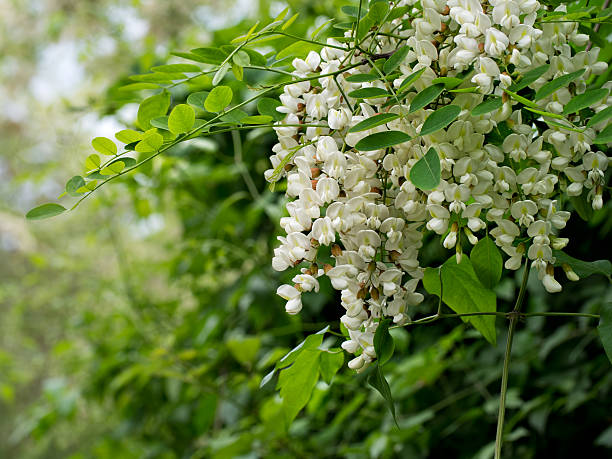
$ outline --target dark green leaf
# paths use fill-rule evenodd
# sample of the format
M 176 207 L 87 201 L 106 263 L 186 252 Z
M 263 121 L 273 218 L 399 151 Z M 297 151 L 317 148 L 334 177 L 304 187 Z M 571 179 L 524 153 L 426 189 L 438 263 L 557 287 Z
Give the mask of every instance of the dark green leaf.
M 276 121 L 284 120 L 285 114 L 281 113 L 275 109 L 281 105 L 280 101 L 270 98 L 262 98 L 258 100 L 257 106 L 258 112 L 262 115 L 270 116 Z
M 222 64 L 226 58 L 227 58 L 228 54 L 218 48 L 206 47 L 193 49 L 190 51 L 199 58 L 201 62 L 218 65 Z
M 470 259 L 476 275 L 482 284 L 488 289 L 492 289 L 497 285 L 501 278 L 503 264 L 502 257 L 495 243 L 487 236 L 479 241 L 473 248 L 470 254 Z
M 391 73 L 403 63 L 406 57 L 410 50 L 409 46 L 402 46 L 395 51 L 385 62 L 383 66 L 383 71 L 387 74 Z
M 569 74 L 564 75 L 560 77 L 556 78 L 542 86 L 535 94 L 534 100 L 539 100 L 544 98 L 552 94 L 559 89 L 568 85 L 569 83 L 578 78 L 587 70 L 583 68 Z
M 68 210 L 62 206 L 58 204 L 52 203 L 48 203 L 31 209 L 26 215 L 26 219 L 33 220 L 44 219 L 58 215 Z
M 534 102 L 509 90 L 510 89 L 504 89 L 504 93 L 505 92 L 513 99 L 519 102 L 528 107 L 535 108 L 533 109 L 538 109 L 538 105 Z
M 416 95 L 410 104 L 409 111 L 408 113 L 412 113 L 426 106 L 434 100 L 441 94 L 444 89 L 444 84 L 436 84 L 428 87 Z
M 501 108 L 503 104 L 502 97 L 492 97 L 477 105 L 471 112 L 471 116 L 480 116 L 491 112 L 497 110 Z
M 375 24 L 381 23 L 384 19 L 389 9 L 389 4 L 385 1 L 381 1 L 377 2 L 371 2 L 369 11 L 368 18 Z
M 612 106 L 610 106 L 596 113 L 588 122 L 586 126 L 589 127 L 593 126 L 602 122 L 612 117 Z
M 389 333 L 389 325 L 392 321 L 389 319 L 381 320 L 376 330 L 373 342 L 375 350 L 377 355 L 378 363 L 381 367 L 383 365 L 392 357 L 395 347 L 393 339 Z
M 354 83 L 358 83 L 369 82 L 373 81 L 378 80 L 381 78 L 379 75 L 373 74 L 367 74 L 363 73 L 361 74 L 356 74 L 346 77 L 346 81 Z
M 435 149 L 432 146 L 429 150 L 412 168 L 410 172 L 410 179 L 414 186 L 422 190 L 431 190 L 437 187 L 440 181 L 441 172 L 440 161 L 439 157 Z
M 414 72 L 403 80 L 399 88 L 400 91 L 407 89 L 415 82 L 419 79 L 426 69 L 427 68 L 423 68 L 419 70 L 415 72 Z
M 577 95 L 566 104 L 563 110 L 563 114 L 568 114 L 577 112 L 582 109 L 590 106 L 594 104 L 602 99 L 608 95 L 609 91 L 605 88 L 602 88 L 588 91 L 583 94 Z
M 358 89 L 349 93 L 348 96 L 357 99 L 371 99 L 383 97 L 388 97 L 392 95 L 384 89 L 376 87 L 369 87 L 365 88 Z
M 432 80 L 431 84 L 443 84 L 446 89 L 452 89 L 458 86 L 465 81 L 464 80 L 464 79 L 453 77 L 439 77 Z
M 559 250 L 553 250 L 553 255 L 556 259 L 555 266 L 560 266 L 567 263 L 580 278 L 585 278 L 595 274 L 601 274 L 607 276 L 612 276 L 612 263 L 608 260 L 600 260 L 589 262 L 580 260 L 572 257 Z
M 82 193 L 77 192 L 78 189 L 85 186 L 85 181 L 82 176 L 73 176 L 66 184 L 65 190 L 70 196 L 77 197 Z
M 536 68 L 527 72 L 523 75 L 521 79 L 511 85 L 508 89 L 514 92 L 517 92 L 522 89 L 530 85 L 547 72 L 550 67 L 550 64 L 546 64 Z
M 349 129 L 348 133 L 358 132 L 370 129 L 387 123 L 400 117 L 398 114 L 392 113 L 380 113 L 364 120 Z
M 134 83 L 130 84 L 124 85 L 118 88 L 119 91 L 135 91 L 155 89 L 159 89 L 159 85 L 154 83 Z
M 168 73 L 179 73 L 186 72 L 190 73 L 201 72 L 201 70 L 199 66 L 191 64 L 167 64 L 169 65 L 164 65 L 153 67 L 152 66 L 151 71 L 155 72 Z
M 340 349 L 335 350 L 329 350 L 332 352 L 322 352 L 320 358 L 320 370 L 322 379 L 328 384 L 331 384 L 332 380 L 335 375 L 340 369 L 344 362 L 344 352 Z
M 188 104 L 201 109 L 204 109 L 204 103 L 209 93 L 208 91 L 199 91 L 201 92 L 196 92 L 189 95 L 187 99 Z
M 599 133 L 593 141 L 593 143 L 598 144 L 604 144 L 611 143 L 612 141 L 612 124 L 610 124 L 604 129 Z
M 357 150 L 364 151 L 370 151 L 389 147 L 398 144 L 406 142 L 410 140 L 410 136 L 400 131 L 384 131 L 382 132 L 374 133 L 358 141 L 355 147 Z
M 461 112 L 461 107 L 454 105 L 449 105 L 438 109 L 427 117 L 420 132 L 420 136 L 428 135 L 441 129 L 447 126 L 458 117 Z
M 397 424 L 395 407 L 394 402 L 389 385 L 381 369 L 380 365 L 376 364 L 374 369 L 369 376 L 367 381 L 372 387 L 378 391 L 385 400 L 394 420 Z
M 478 279 L 468 257 L 463 256 L 460 264 L 456 264 L 456 256 L 452 255 L 442 266 L 443 302 L 458 314 L 492 312 L 496 312 L 496 294 L 483 286 Z M 463 321 L 469 322 L 493 345 L 496 341 L 495 316 L 476 315 L 472 316 L 462 317 Z M 431 294 L 440 296 L 440 282 L 438 269 L 426 268 L 423 280 L 424 287 Z
M 612 363 L 612 303 L 607 302 L 602 305 L 600 312 L 600 319 L 598 327 L 598 333 L 603 346 L 606 353 L 610 362 Z

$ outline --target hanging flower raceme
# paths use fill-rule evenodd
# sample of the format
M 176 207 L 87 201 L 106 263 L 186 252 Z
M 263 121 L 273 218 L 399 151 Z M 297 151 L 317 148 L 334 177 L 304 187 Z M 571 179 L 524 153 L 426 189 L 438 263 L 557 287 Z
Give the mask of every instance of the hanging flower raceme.
M 277 127 L 278 141 L 266 177 L 270 182 L 287 179 L 287 215 L 280 222 L 286 232 L 274 254 L 274 270 L 301 269 L 291 284 L 279 287 L 278 294 L 287 301 L 286 311 L 293 315 L 302 309 L 301 292 L 318 291 L 320 276 L 328 276 L 333 287 L 341 292 L 341 305 L 346 312 L 340 319 L 350 338 L 341 347 L 356 355 L 348 367 L 362 372 L 376 357 L 372 340 L 382 317 L 401 325 L 411 320 L 411 312 L 424 298 L 416 291 L 425 273 L 418 254 L 425 233 L 433 233 L 460 262 L 463 251 L 489 234 L 505 257 L 505 269 L 516 270 L 528 263 L 535 269 L 546 291 L 557 292 L 563 287 L 555 278 L 555 253 L 569 242 L 558 235 L 570 216 L 562 196 L 575 196 L 597 209 L 602 207 L 608 158 L 598 137 L 606 127 L 604 112 L 612 103 L 608 83 L 595 94 L 586 88 L 590 76 L 604 73 L 606 64 L 597 60 L 599 48 L 586 46 L 589 37 L 579 33 L 575 22 L 549 23 L 537 19 L 545 9 L 536 1 L 425 0 L 421 2 L 401 1 L 395 7 L 408 6 L 402 15 L 362 35 L 357 47 L 350 30 L 343 41 L 328 39 L 328 47 L 293 61 L 295 80 L 321 74 L 321 78 L 286 85 L 277 110 L 287 116 L 278 125 L 306 124 L 307 128 Z M 579 278 L 568 265 L 562 267 L 571 281 Z M 563 4 L 554 10 L 563 14 Z

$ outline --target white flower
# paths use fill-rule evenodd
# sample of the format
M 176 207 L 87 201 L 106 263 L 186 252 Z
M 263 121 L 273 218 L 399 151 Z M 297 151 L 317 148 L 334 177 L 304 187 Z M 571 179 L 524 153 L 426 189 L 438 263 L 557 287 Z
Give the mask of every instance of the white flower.
M 285 308 L 287 313 L 294 315 L 300 312 L 302 308 L 301 296 L 301 292 L 294 287 L 286 284 L 278 287 L 276 294 L 287 301 Z
M 493 57 L 499 57 L 505 51 L 509 44 L 509 39 L 504 33 L 493 27 L 490 27 L 485 34 L 485 43 L 484 48 L 486 53 Z

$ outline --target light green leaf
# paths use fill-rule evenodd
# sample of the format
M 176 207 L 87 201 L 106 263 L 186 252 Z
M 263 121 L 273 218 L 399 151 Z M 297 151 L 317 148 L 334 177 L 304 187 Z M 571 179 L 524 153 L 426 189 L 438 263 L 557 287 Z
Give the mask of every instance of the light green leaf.
M 139 106 L 137 118 L 138 123 L 141 129 L 146 130 L 151 127 L 150 120 L 157 117 L 166 115 L 167 112 L 170 105 L 170 93 L 166 91 L 150 97 L 144 100 Z
M 444 84 L 436 84 L 428 87 L 416 95 L 410 104 L 408 113 L 412 113 L 426 106 L 434 100 L 443 92 L 444 88 Z
M 192 128 L 195 121 L 195 114 L 194 110 L 190 105 L 184 104 L 180 104 L 175 106 L 168 119 L 168 127 L 171 132 L 176 135 L 189 132 Z
M 571 99 L 565 106 L 563 110 L 563 114 L 568 114 L 577 112 L 582 109 L 590 106 L 594 104 L 607 96 L 609 92 L 607 88 L 602 88 L 588 91 L 583 94 L 578 95 Z
M 370 87 L 366 88 L 363 88 L 355 90 L 349 93 L 348 96 L 352 98 L 359 99 L 371 99 L 391 96 L 392 95 L 382 88 L 374 87 Z
M 242 67 L 249 66 L 250 64 L 250 59 L 249 54 L 242 50 L 238 50 L 232 57 L 233 62 L 237 65 Z
M 167 131 L 169 131 L 168 124 L 168 116 L 160 116 L 162 117 L 157 117 L 150 120 L 150 123 L 153 127 Z
M 501 108 L 503 104 L 502 97 L 492 97 L 477 105 L 471 112 L 471 116 L 480 116 L 497 110 Z
M 381 369 L 380 365 L 376 364 L 374 369 L 367 379 L 369 385 L 378 391 L 385 400 L 394 420 L 397 424 L 395 407 L 394 402 L 389 385 Z
M 495 243 L 487 236 L 479 240 L 470 253 L 470 259 L 476 275 L 482 284 L 488 289 L 492 289 L 497 285 L 501 278 L 503 264 L 502 257 Z
M 440 181 L 441 173 L 440 160 L 436 151 L 432 146 L 429 150 L 412 168 L 410 172 L 410 179 L 414 186 L 422 190 L 431 190 L 436 188 Z
M 281 27 L 282 32 L 283 31 L 288 29 L 295 21 L 298 18 L 299 14 L 299 13 L 295 13 L 292 17 L 287 20 Z
M 394 145 L 403 143 L 409 141 L 411 137 L 400 131 L 384 131 L 382 132 L 374 133 L 358 141 L 355 147 L 357 150 L 364 151 L 370 151 L 389 147 Z
M 612 141 L 612 124 L 610 124 L 604 129 L 599 133 L 593 141 L 593 143 L 598 144 L 604 144 L 611 143 Z
M 335 375 L 341 368 L 344 362 L 344 354 L 341 348 L 336 350 L 330 350 L 330 352 L 322 352 L 320 358 L 320 370 L 322 379 L 328 384 L 331 384 L 332 380 Z
M 242 81 L 244 76 L 244 71 L 243 67 L 238 65 L 234 63 L 232 63 L 231 68 L 233 73 L 235 77 L 238 81 Z
M 221 66 L 217 71 L 214 76 L 212 80 L 212 85 L 215 86 L 224 78 L 228 71 L 230 67 L 231 66 L 227 63 Z
M 365 119 L 349 129 L 348 133 L 358 132 L 370 129 L 382 125 L 399 118 L 399 115 L 392 113 L 381 113 Z
M 262 115 L 264 115 L 272 117 L 274 121 L 279 121 L 285 118 L 285 114 L 281 113 L 275 109 L 281 105 L 280 101 L 270 98 L 262 98 L 258 100 L 257 106 L 258 112 Z
M 233 92 L 230 87 L 226 86 L 219 86 L 214 88 L 207 97 L 205 101 L 204 106 L 207 111 L 217 113 L 222 111 L 231 103 L 233 96 Z
M 113 162 L 109 164 L 100 171 L 100 175 L 107 176 L 114 175 L 122 172 L 125 167 L 125 163 L 122 161 L 113 161 Z
M 527 72 L 523 75 L 521 79 L 511 85 L 508 89 L 514 92 L 517 92 L 535 82 L 539 78 L 547 72 L 550 67 L 550 64 L 546 64 L 536 68 Z
M 600 319 L 598 327 L 598 333 L 603 346 L 607 356 L 610 362 L 612 363 L 612 303 L 607 302 L 602 305 L 600 312 Z
M 510 89 L 504 89 L 504 93 L 505 92 L 513 99 L 528 107 L 538 109 L 538 105 L 534 102 L 509 90 Z
M 97 154 L 93 154 L 88 156 L 85 162 L 85 167 L 87 171 L 98 169 L 101 163 L 100 157 Z
M 66 184 L 65 189 L 67 193 L 71 196 L 75 197 L 80 196 L 81 193 L 77 191 L 86 185 L 86 183 L 82 176 L 73 176 Z
M 30 220 L 36 220 L 49 218 L 60 214 L 68 210 L 62 206 L 58 204 L 52 203 L 47 203 L 32 209 L 26 214 L 26 218 Z
M 379 75 L 366 73 L 361 73 L 363 74 L 354 74 L 347 77 L 346 76 L 346 81 L 354 83 L 359 83 L 375 81 L 380 79 L 381 77 Z
M 321 48 L 321 45 L 316 45 L 300 41 L 298 41 L 288 46 L 280 51 L 276 56 L 276 60 L 281 60 L 287 57 L 292 57 L 305 58 L 309 52 L 313 50 L 318 52 Z
M 290 367 L 280 372 L 278 387 L 280 388 L 280 393 L 285 424 L 289 426 L 302 408 L 306 405 L 318 380 L 319 374 L 319 363 L 321 351 L 317 349 L 306 349 L 301 352 Z
M 256 115 L 252 116 L 248 116 L 241 119 L 240 122 L 243 124 L 257 125 L 262 124 L 266 124 L 270 123 L 274 120 L 271 116 L 263 115 Z
M 96 137 L 91 142 L 94 149 L 100 153 L 106 155 L 115 155 L 117 152 L 117 147 L 115 143 L 111 140 L 105 137 Z
M 447 126 L 458 117 L 461 112 L 461 107 L 454 105 L 448 105 L 438 109 L 427 117 L 423 125 L 419 135 L 423 136 L 428 135 L 441 129 Z
M 137 144 L 135 148 L 137 152 L 144 153 L 148 153 L 157 152 L 163 143 L 163 137 L 159 133 L 153 132 L 151 134 L 145 135 L 143 139 Z
M 227 57 L 229 55 L 219 48 L 205 47 L 201 48 L 192 49 L 191 53 L 195 54 L 200 60 L 201 62 L 218 65 L 222 64 Z
M 200 67 L 196 65 L 192 64 L 169 64 L 165 65 L 157 66 L 151 68 L 151 71 L 155 72 L 168 73 L 181 73 L 186 72 L 191 73 L 200 72 L 202 71 Z
M 559 250 L 553 250 L 553 255 L 555 258 L 555 266 L 560 266 L 567 263 L 580 278 L 585 278 L 595 274 L 601 274 L 608 277 L 612 275 L 612 263 L 608 260 L 600 260 L 589 262 L 580 260 L 570 256 Z
M 563 116 L 555 113 L 549 112 L 542 110 L 536 109 L 529 107 L 525 107 L 525 109 L 532 112 L 540 115 L 544 117 L 547 117 L 555 119 L 565 120 L 567 119 Z
M 536 101 L 544 98 L 552 94 L 559 89 L 568 85 L 569 83 L 578 78 L 587 70 L 583 68 L 573 72 L 554 79 L 542 86 L 536 93 L 534 99 Z
M 458 314 L 485 312 L 496 312 L 496 294 L 483 286 L 478 279 L 475 273 L 470 260 L 467 256 L 463 256 L 459 265 L 456 262 L 456 258 L 453 254 L 442 266 L 443 302 Z M 482 316 L 475 316 L 461 317 L 464 321 L 472 324 L 490 343 L 496 344 L 495 316 Z M 438 269 L 427 268 L 423 280 L 424 287 L 431 294 L 440 296 L 440 282 Z
M 176 80 L 180 80 L 186 78 L 185 74 L 179 73 L 150 73 L 146 74 L 129 76 L 130 79 L 135 81 L 152 83 L 165 84 L 169 84 Z
M 371 19 L 373 23 L 377 24 L 382 22 L 384 20 L 387 13 L 389 9 L 389 4 L 385 1 L 381 1 L 379 2 L 371 2 L 369 11 L 367 16 Z
M 404 79 L 401 84 L 399 88 L 400 92 L 406 89 L 412 85 L 413 83 L 417 81 L 427 68 L 425 67 L 413 73 Z
M 402 46 L 395 51 L 385 62 L 383 66 L 383 70 L 385 74 L 390 74 L 398 67 L 402 64 L 410 50 L 409 46 Z
M 602 122 L 612 117 L 612 106 L 610 106 L 596 113 L 588 122 L 586 126 L 589 127 L 593 126 Z
M 142 140 L 143 134 L 139 132 L 129 129 L 125 129 L 120 131 L 115 134 L 116 139 L 123 143 L 128 144 Z
M 378 325 L 375 334 L 373 342 L 377 357 L 379 366 L 384 365 L 393 355 L 395 347 L 393 339 L 389 332 L 389 325 L 391 321 L 390 319 L 383 319 Z
M 133 83 L 125 85 L 122 86 L 117 89 L 120 91 L 128 92 L 131 91 L 137 91 L 144 90 L 159 89 L 159 84 L 142 82 L 143 83 Z

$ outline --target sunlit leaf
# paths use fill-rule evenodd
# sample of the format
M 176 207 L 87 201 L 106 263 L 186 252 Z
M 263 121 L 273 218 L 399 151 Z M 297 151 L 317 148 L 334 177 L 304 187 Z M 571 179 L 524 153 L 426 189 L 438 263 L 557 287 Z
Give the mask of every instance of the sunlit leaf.
M 100 153 L 106 155 L 115 155 L 117 152 L 117 147 L 115 143 L 111 140 L 105 137 L 96 137 L 91 142 L 94 149 Z
M 168 119 L 168 127 L 171 132 L 176 135 L 189 132 L 193 127 L 195 120 L 195 114 L 194 110 L 190 105 L 184 104 L 179 104 L 174 107 Z
M 226 86 L 217 86 L 210 92 L 205 101 L 204 106 L 206 110 L 215 113 L 223 111 L 231 102 L 233 97 L 233 92 L 230 87 Z
M 141 102 L 138 111 L 137 117 L 138 123 L 143 130 L 150 129 L 150 119 L 166 115 L 167 112 L 170 105 L 170 93 L 166 91 L 150 97 Z

